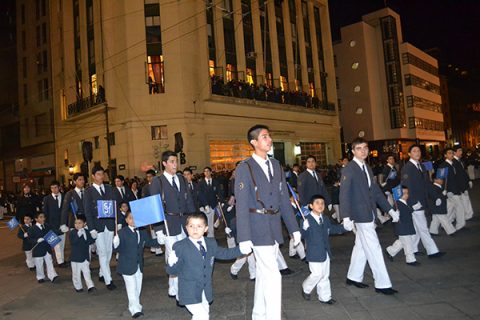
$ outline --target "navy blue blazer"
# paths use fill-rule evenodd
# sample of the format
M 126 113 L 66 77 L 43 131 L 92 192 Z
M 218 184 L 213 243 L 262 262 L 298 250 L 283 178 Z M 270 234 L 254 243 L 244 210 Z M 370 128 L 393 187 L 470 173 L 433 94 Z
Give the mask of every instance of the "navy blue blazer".
M 409 197 L 407 202 L 409 206 L 413 206 L 418 202 L 420 202 L 422 206 L 422 209 L 419 210 L 425 210 L 427 206 L 428 191 L 431 185 L 429 174 L 425 167 L 421 164 L 422 171 L 420 172 L 416 166 L 410 161 L 407 161 L 403 167 L 401 171 L 401 184 L 405 186 L 409 189 Z
M 206 248 L 206 256 L 204 260 L 201 253 L 188 237 L 175 243 L 173 247 L 179 262 L 172 266 L 166 265 L 167 274 L 178 276 L 178 295 L 180 305 L 184 305 L 201 303 L 202 299 L 202 291 L 204 291 L 209 304 L 213 300 L 212 277 L 214 262 L 215 259 L 224 260 L 230 260 L 242 255 L 238 247 L 227 249 L 218 246 L 215 239 L 204 237 Z
M 410 235 L 414 235 L 416 233 L 414 227 L 412 214 L 414 209 L 400 201 L 396 201 L 397 207 L 400 213 L 399 220 L 398 222 L 394 223 L 395 234 L 398 236 Z
M 439 186 L 434 184 L 430 187 L 429 198 L 429 205 L 428 203 L 429 212 L 432 214 L 446 215 L 447 213 L 447 196 L 443 194 L 444 189 L 443 186 Z M 441 205 L 437 207 L 436 203 L 437 199 L 441 199 Z
M 331 198 L 321 177 L 320 173 L 316 172 L 318 178 L 318 182 L 312 175 L 308 170 L 306 170 L 300 174 L 298 178 L 298 184 L 297 189 L 299 194 L 300 202 L 302 206 L 308 205 L 310 201 L 312 196 L 318 194 L 322 195 L 325 199 L 325 205 L 327 206 L 331 204 Z
M 66 225 L 71 228 L 74 228 L 74 215 L 71 208 L 71 203 L 74 202 L 77 204 L 78 209 L 77 216 L 84 216 L 85 212 L 83 200 L 77 193 L 73 188 L 65 194 L 64 200 L 62 205 L 61 220 L 61 225 Z
M 46 217 L 46 221 L 51 227 L 54 232 L 58 235 L 64 234 L 60 231 L 61 219 L 61 212 L 62 214 L 64 195 L 61 193 L 57 194 L 60 198 L 61 203 L 59 208 L 57 201 L 52 194 L 45 196 L 43 200 L 43 211 Z
M 281 218 L 282 218 L 290 234 L 300 230 L 292 207 L 289 198 L 289 193 L 283 169 L 277 159 L 270 158 L 273 169 L 273 181 L 269 182 L 267 177 L 262 169 L 254 159 L 251 157 L 237 165 L 236 171 L 235 187 L 237 226 L 237 231 L 238 241 L 241 242 L 251 240 L 255 246 L 268 245 L 272 245 L 276 242 L 280 244 L 284 242 L 282 231 Z M 250 209 L 264 209 L 277 211 L 280 213 L 272 214 L 251 213 Z M 257 187 L 255 189 L 250 171 L 248 165 L 250 165 Z M 258 195 L 260 201 L 257 201 L 256 194 L 257 189 Z
M 133 231 L 128 227 L 125 227 L 118 231 L 118 235 L 120 239 L 120 245 L 114 250 L 119 253 L 116 272 L 122 275 L 134 275 L 139 267 L 143 274 L 144 260 L 143 254 L 145 246 L 150 247 L 159 247 L 157 240 L 149 238 L 145 229 L 139 229 L 140 242 L 138 240 L 137 233 Z
M 464 182 L 459 171 L 457 169 L 454 162 L 452 163 L 455 165 L 451 165 L 446 161 L 445 161 L 438 167 L 441 168 L 448 168 L 448 174 L 445 181 L 446 185 L 447 192 L 451 192 L 455 195 L 459 195 L 464 192 L 463 187 Z
M 293 188 L 296 190 L 297 190 L 298 184 L 298 178 L 297 174 L 295 174 L 292 170 L 290 178 L 289 177 L 288 181 L 292 187 Z
M 361 167 L 354 161 L 350 161 L 347 166 L 342 169 L 342 173 L 339 198 L 340 206 L 340 214 L 342 219 L 348 217 L 356 222 L 361 223 L 373 222 L 375 220 L 377 204 L 383 211 L 387 212 L 392 209 L 385 196 L 374 178 L 371 168 L 366 164 L 366 168 L 372 185 L 369 188 L 367 180 Z
M 95 241 L 90 234 L 89 230 L 85 230 L 86 240 L 83 236 L 79 237 L 77 230 L 71 230 L 69 234 L 70 241 L 71 247 L 71 251 L 70 260 L 73 262 L 78 262 L 80 263 L 90 259 L 89 250 L 89 246 L 95 242 Z
M 392 192 L 392 189 L 400 184 L 400 174 L 397 170 L 395 166 L 393 168 L 386 164 L 383 169 L 382 172 L 383 178 L 383 182 L 387 182 L 383 188 L 384 191 Z
M 467 190 L 468 191 L 470 178 L 469 177 L 467 171 L 466 171 L 462 162 L 454 158 L 453 161 L 453 165 L 455 168 L 458 178 L 458 182 L 462 193 Z
M 185 226 L 186 215 L 193 213 L 196 211 L 193 201 L 193 198 L 188 187 L 187 188 L 186 179 L 181 175 L 177 175 L 177 181 L 179 181 L 179 191 L 174 189 L 166 177 L 163 174 L 154 178 L 150 186 L 150 195 L 160 194 L 164 203 L 165 214 L 165 218 L 167 221 L 170 235 L 173 236 L 180 234 L 183 226 Z M 159 225 L 155 225 L 155 232 L 163 228 Z
M 84 201 L 85 215 L 87 219 L 88 228 L 90 231 L 95 230 L 99 233 L 104 231 L 105 227 L 110 231 L 115 231 L 115 219 L 111 218 L 103 218 L 99 219 L 98 217 L 97 200 L 114 200 L 113 191 L 111 185 L 104 184 L 105 194 L 103 197 L 97 189 L 93 185 L 87 188 L 84 192 Z
M 116 199 L 117 207 L 120 207 L 121 202 L 127 202 L 127 203 L 131 201 L 137 200 L 135 196 L 129 187 L 125 185 L 124 188 L 124 194 L 123 198 L 121 193 L 116 186 L 112 186 L 112 187 L 114 199 L 115 201 Z
M 49 244 L 45 240 L 37 244 L 37 240 L 40 238 L 44 238 L 45 236 L 51 229 L 49 225 L 45 223 L 44 226 L 44 230 L 41 230 L 36 224 L 29 229 L 28 232 L 29 237 L 28 238 L 33 248 L 32 255 L 34 257 L 43 257 L 52 250 Z
M 194 205 L 196 211 L 198 211 L 199 207 L 200 207 L 199 202 L 199 190 L 198 183 L 194 181 L 192 181 L 192 188 L 190 189 L 190 193 L 191 193 Z M 189 183 L 187 181 L 187 187 L 189 187 Z
M 320 225 L 310 213 L 306 218 L 309 223 L 309 227 L 306 231 L 302 229 L 301 230 L 302 235 L 306 243 L 306 260 L 310 262 L 324 262 L 328 256 L 330 259 L 332 256 L 330 247 L 329 234 L 341 234 L 347 232 L 342 225 L 336 225 L 331 223 L 328 217 L 322 215 L 323 221 Z
M 205 179 L 201 179 L 198 183 L 198 195 L 199 207 L 210 206 L 212 209 L 216 207 L 218 202 L 223 201 L 223 197 L 222 193 L 223 191 L 220 184 L 217 179 L 212 179 L 212 183 L 208 187 Z
M 24 233 L 27 232 L 28 234 L 28 231 L 31 227 L 24 224 L 22 225 L 23 231 L 20 227 L 18 228 L 17 237 L 22 240 L 22 250 L 25 251 L 29 251 L 32 249 L 33 245 L 29 239 L 29 237 L 25 238 L 24 237 Z

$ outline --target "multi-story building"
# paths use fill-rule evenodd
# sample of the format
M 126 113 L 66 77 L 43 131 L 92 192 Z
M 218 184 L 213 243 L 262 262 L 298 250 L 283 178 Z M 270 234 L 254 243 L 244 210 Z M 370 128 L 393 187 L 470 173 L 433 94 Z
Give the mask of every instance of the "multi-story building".
M 430 155 L 438 156 L 439 148 L 445 141 L 440 85 L 437 60 L 409 43 L 403 41 L 400 16 L 389 8 L 385 8 L 363 16 L 360 22 L 341 28 L 341 41 L 334 45 L 339 103 L 341 109 L 340 116 L 344 140 L 348 143 L 356 137 L 363 137 L 370 141 L 374 156 L 380 152 L 396 153 L 401 157 L 405 157 L 409 144 L 420 143 Z
M 58 172 L 63 175 L 84 169 L 96 162 L 106 167 L 110 158 L 111 174 L 141 175 L 147 168 L 159 166 L 161 153 L 167 149 L 176 149 L 182 161 L 181 167 L 190 166 L 200 169 L 209 164 L 216 170 L 232 169 L 236 162 L 250 155 L 251 149 L 246 140 L 247 129 L 257 123 L 270 125 L 274 141 L 274 156 L 286 165 L 298 162 L 307 154 L 315 154 L 323 165 L 333 164 L 341 154 L 339 121 L 335 106 L 336 94 L 328 5 L 326 0 L 291 0 L 287 1 L 227 0 L 186 1 L 156 0 L 115 1 L 70 0 L 52 2 L 51 23 L 56 150 Z

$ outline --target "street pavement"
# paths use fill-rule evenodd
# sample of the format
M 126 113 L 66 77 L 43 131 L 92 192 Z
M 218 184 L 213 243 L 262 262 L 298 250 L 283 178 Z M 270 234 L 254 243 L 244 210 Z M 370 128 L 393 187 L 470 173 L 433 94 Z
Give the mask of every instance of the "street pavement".
M 289 259 L 286 245 L 281 249 L 289 266 L 296 273 L 283 278 L 282 319 L 387 319 L 391 320 L 442 319 L 480 319 L 480 181 L 477 180 L 471 194 L 475 215 L 467 224 L 468 230 L 461 231 L 454 237 L 448 237 L 443 233 L 434 239 L 441 250 L 448 253 L 440 259 L 429 259 L 425 256 L 416 257 L 422 265 L 417 267 L 406 266 L 403 254 L 399 253 L 393 262 L 385 259 L 394 288 L 400 292 L 392 297 L 375 293 L 371 273 L 367 266 L 365 281 L 371 286 L 365 290 L 345 285 L 345 279 L 355 236 L 350 233 L 331 237 L 333 255 L 330 278 L 333 296 L 338 302 L 334 305 L 326 305 L 319 303 L 313 291 L 311 301 L 304 301 L 300 293 L 301 283 L 309 274 L 308 265 L 298 260 Z M 93 294 L 74 292 L 71 280 L 71 268 L 56 269 L 60 276 L 60 282 L 53 284 L 49 282 L 37 284 L 34 273 L 26 268 L 20 242 L 16 237 L 16 232 L 10 232 L 0 223 L 0 236 L 2 247 L 0 254 L 0 319 L 130 319 L 126 292 L 122 278 L 115 271 L 115 262 L 112 260 L 112 271 L 117 290 L 110 292 L 98 280 L 98 261 L 95 257 L 92 263 L 92 275 L 98 291 Z M 210 308 L 211 319 L 226 319 L 231 320 L 250 319 L 253 302 L 254 282 L 249 281 L 247 266 L 242 269 L 237 280 L 232 280 L 229 275 L 230 262 L 216 262 L 214 274 L 214 301 Z M 167 297 L 167 278 L 164 266 L 164 257 L 157 257 L 146 250 L 143 289 L 141 299 L 145 315 L 142 319 L 191 319 L 187 309 L 177 307 L 175 301 Z M 392 224 L 377 229 L 383 249 L 395 240 Z M 225 241 L 219 237 L 218 241 L 225 246 Z

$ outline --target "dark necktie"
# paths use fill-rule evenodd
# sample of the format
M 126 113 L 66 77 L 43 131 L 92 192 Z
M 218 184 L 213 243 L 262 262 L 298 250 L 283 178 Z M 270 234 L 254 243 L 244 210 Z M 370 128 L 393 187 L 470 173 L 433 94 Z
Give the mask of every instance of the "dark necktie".
M 207 186 L 210 187 L 211 187 L 211 181 L 209 178 L 207 181 Z
M 270 167 L 270 163 L 269 160 L 265 160 L 267 161 L 265 162 L 267 166 L 268 170 L 269 183 L 270 182 L 274 181 L 273 180 L 273 177 L 272 172 Z
M 178 193 L 179 191 L 179 189 L 175 181 L 175 176 L 172 176 L 172 186 Z
M 126 197 L 125 196 L 124 187 L 122 187 L 120 188 L 121 192 L 122 199 Z
M 198 245 L 199 243 L 199 247 L 200 253 L 201 253 L 203 258 L 205 259 L 206 255 L 206 250 L 202 243 L 202 241 L 197 241 Z
M 83 190 L 84 189 L 80 190 L 80 199 L 83 199 Z
M 193 185 L 190 181 L 189 186 L 190 191 L 194 192 L 193 191 Z
M 363 172 L 368 185 L 370 188 L 370 185 L 368 177 L 368 173 L 367 173 L 365 165 L 363 163 L 362 168 Z
M 318 177 L 315 171 L 313 171 L 313 175 L 317 183 L 318 183 Z
M 100 192 L 102 197 L 104 197 L 105 196 L 105 192 L 102 186 L 100 186 Z
M 55 202 L 56 200 L 57 207 L 61 207 L 60 206 L 58 202 L 58 195 L 53 196 L 55 197 Z
M 419 162 L 418 164 L 417 162 L 417 169 L 421 172 L 423 172 L 421 167 Z

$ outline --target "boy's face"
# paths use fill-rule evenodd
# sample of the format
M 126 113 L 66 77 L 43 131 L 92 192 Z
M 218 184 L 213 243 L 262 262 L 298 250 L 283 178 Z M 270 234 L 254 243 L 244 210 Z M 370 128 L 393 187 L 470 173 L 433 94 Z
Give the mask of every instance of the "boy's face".
M 122 202 L 120 209 L 122 212 L 127 212 L 129 208 L 128 205 L 129 204 L 123 203 Z
M 354 156 L 358 159 L 363 160 L 364 160 L 367 158 L 369 151 L 368 144 L 366 143 L 362 143 L 360 144 L 355 146 L 352 151 Z
M 31 224 L 32 220 L 30 216 L 25 216 L 24 219 L 24 224 L 28 224 L 27 225 Z
M 133 221 L 133 216 L 134 215 L 130 214 L 125 218 L 126 223 L 131 227 L 135 227 L 134 220 Z
M 81 189 L 84 188 L 85 184 L 85 178 L 83 176 L 79 176 L 75 182 L 75 186 Z
M 124 183 L 121 179 L 117 178 L 116 177 L 115 182 L 116 187 L 123 187 Z
M 76 230 L 80 230 L 80 229 L 84 228 L 85 224 L 83 220 L 79 219 L 76 219 L 75 222 L 75 228 Z
M 50 186 L 50 189 L 53 194 L 58 194 L 59 192 L 59 186 L 57 185 L 54 185 Z
M 183 175 L 188 182 L 191 182 L 192 180 L 192 175 L 189 171 L 185 171 L 184 170 Z
M 169 158 L 165 161 L 162 162 L 165 168 L 165 171 L 170 174 L 173 175 L 176 173 L 177 169 L 177 157 L 175 156 L 169 156 Z
M 205 178 L 210 179 L 211 177 L 211 172 L 210 170 L 206 168 L 205 170 L 204 168 L 204 172 Z
M 45 219 L 46 219 L 44 214 L 42 213 L 38 215 L 35 219 L 36 222 L 43 225 L 45 223 Z
M 98 171 L 94 174 L 92 176 L 93 181 L 97 184 L 99 185 L 103 184 L 104 180 L 104 171 L 100 170 L 101 171 Z
M 404 200 L 408 200 L 409 196 L 409 190 L 407 189 L 402 189 L 402 193 L 403 193 L 401 198 Z
M 272 139 L 270 135 L 268 130 L 264 129 L 262 129 L 259 134 L 257 139 L 252 139 L 250 142 L 254 147 L 257 150 L 267 153 L 271 150 L 272 144 Z
M 411 158 L 416 161 L 419 161 L 421 157 L 421 151 L 419 147 L 414 147 L 409 153 L 410 158 Z
M 306 161 L 306 167 L 311 170 L 315 170 L 316 168 L 316 162 L 314 158 L 308 158 Z
M 448 160 L 452 161 L 454 157 L 454 153 L 453 150 L 448 150 L 445 154 L 445 158 Z
M 199 239 L 207 232 L 208 228 L 203 219 L 199 218 L 190 218 L 188 221 L 186 228 L 188 233 L 189 237 L 195 240 Z
M 387 163 L 391 165 L 394 165 L 395 163 L 395 158 L 393 156 L 389 156 L 387 160 Z
M 311 208 L 313 213 L 317 215 L 319 215 L 322 213 L 323 213 L 325 206 L 324 200 L 322 199 L 316 199 L 311 205 L 310 203 L 310 208 Z

